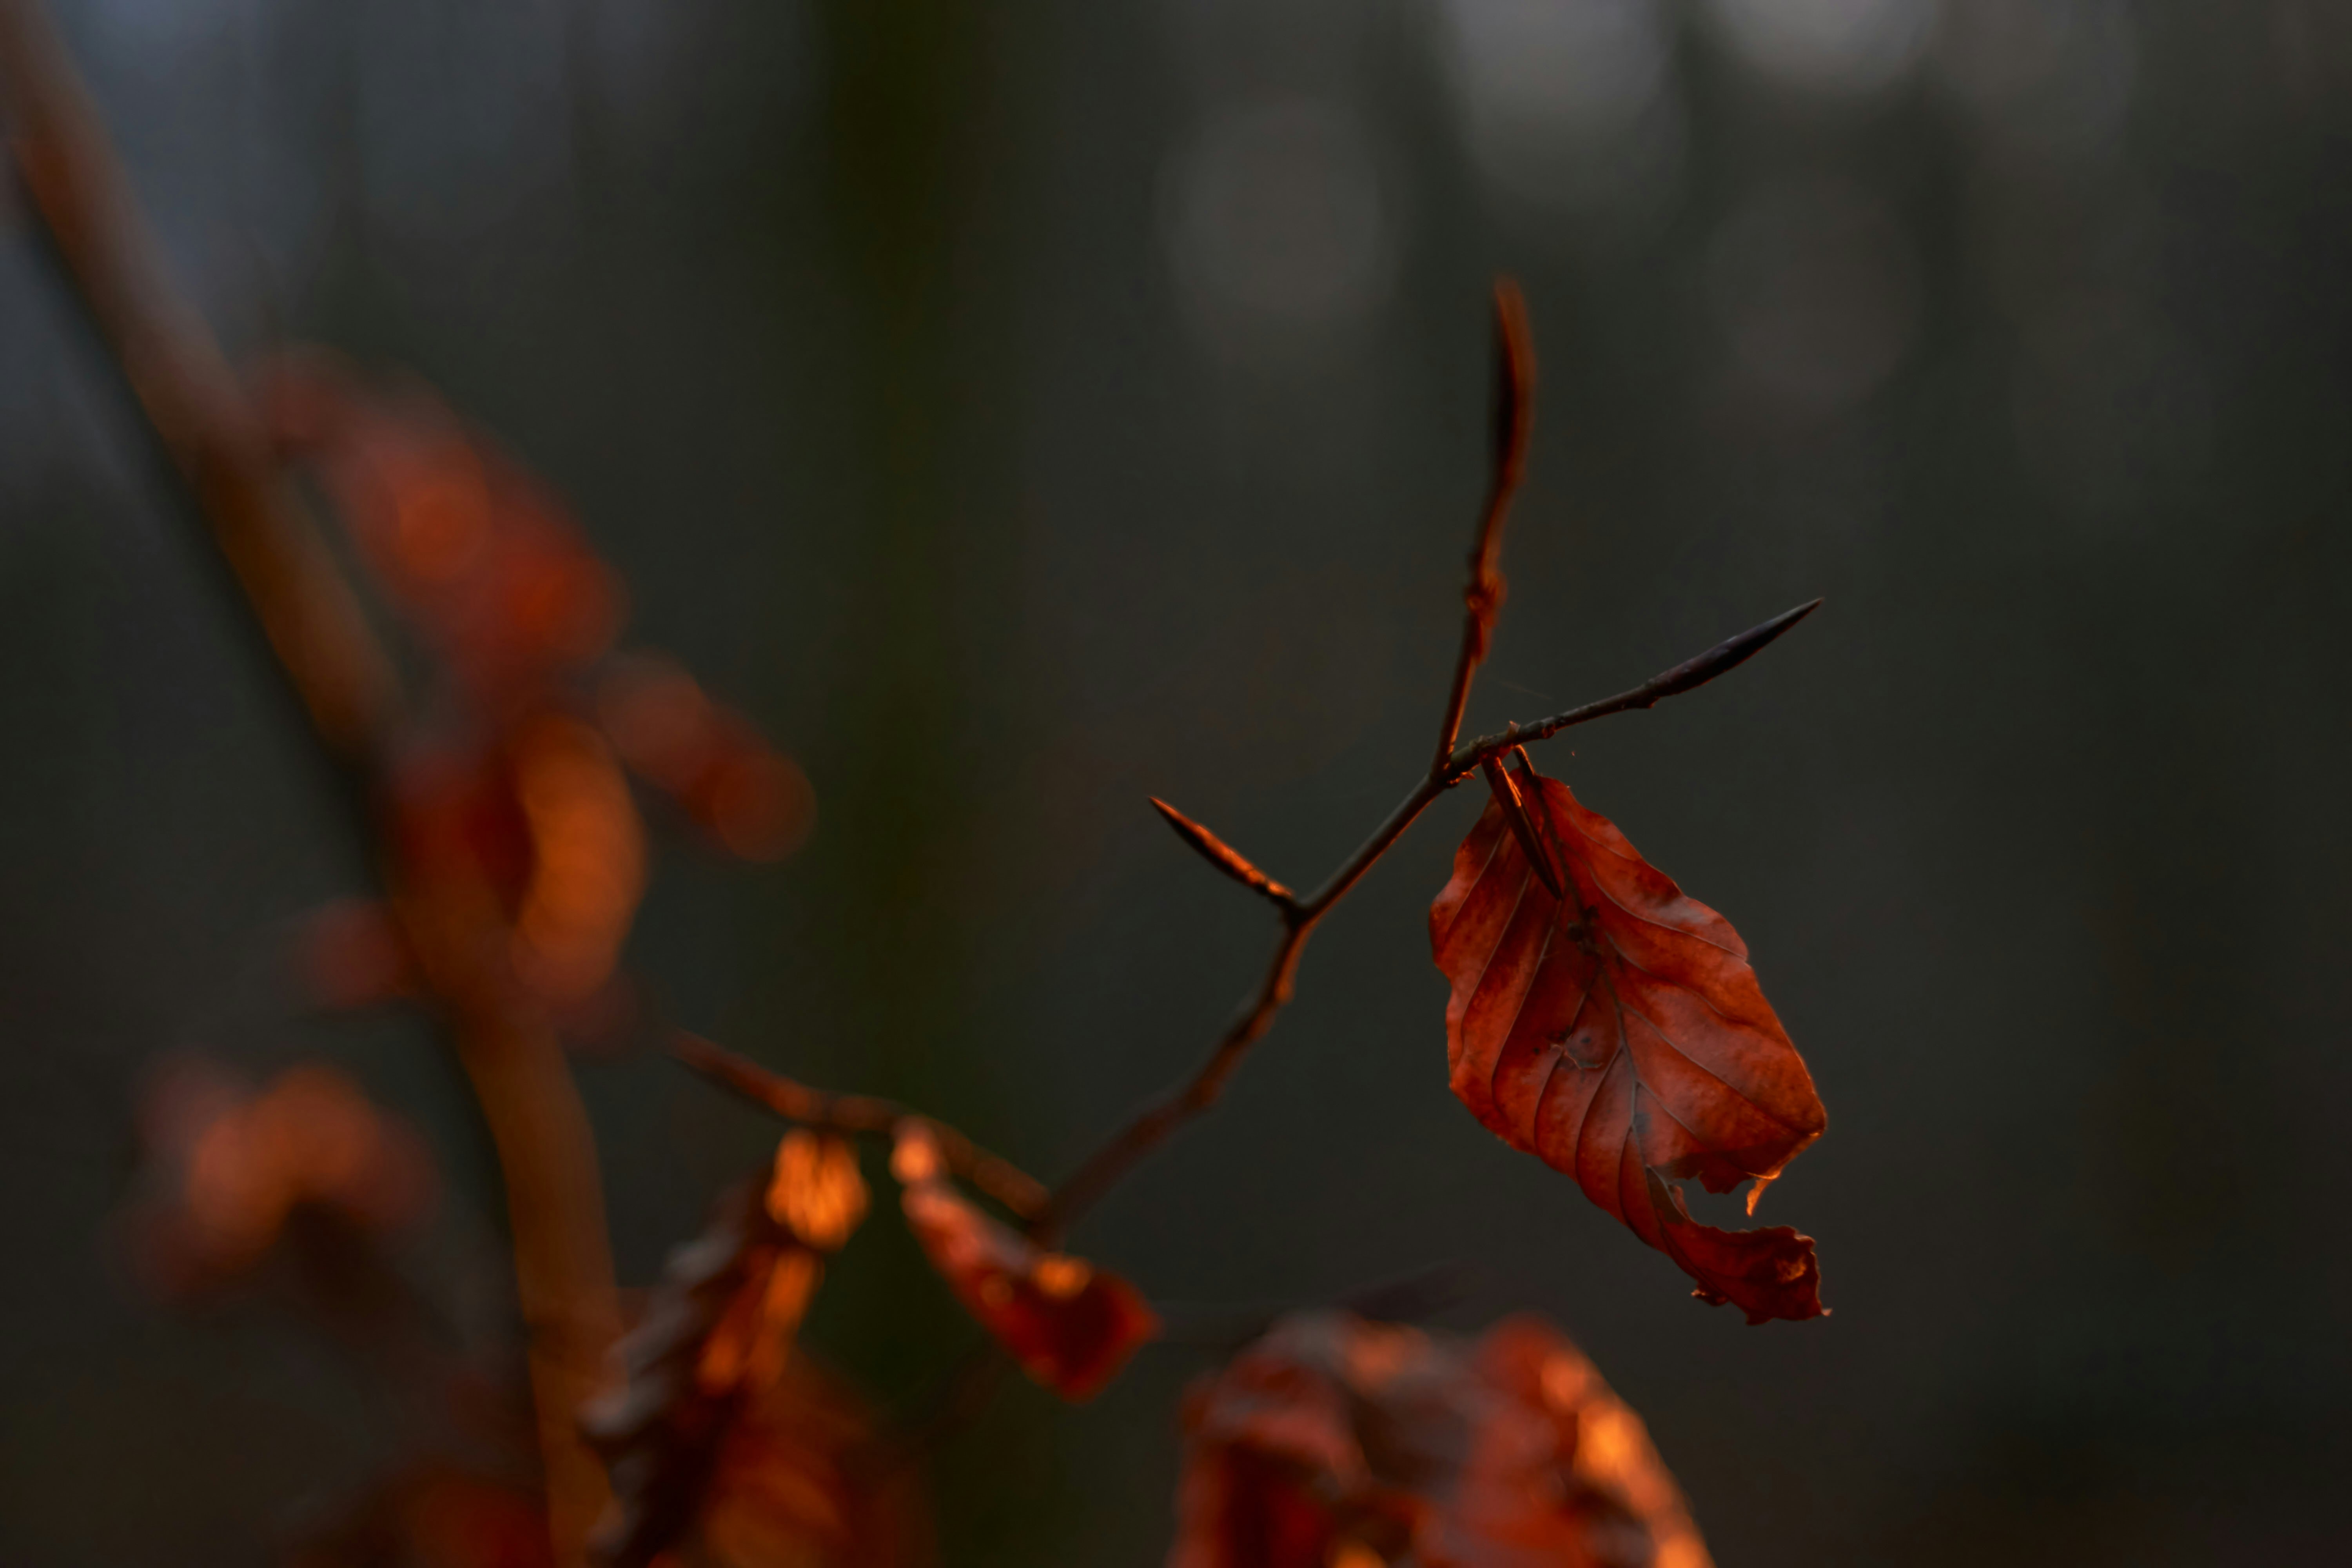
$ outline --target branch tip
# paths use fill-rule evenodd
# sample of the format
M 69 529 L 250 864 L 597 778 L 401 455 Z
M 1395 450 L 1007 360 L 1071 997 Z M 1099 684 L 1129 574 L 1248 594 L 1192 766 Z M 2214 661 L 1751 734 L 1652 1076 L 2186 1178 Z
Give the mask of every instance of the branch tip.
M 1537 367 L 1532 331 L 1523 294 L 1515 279 L 1504 274 L 1494 282 L 1495 370 L 1493 457 L 1496 489 L 1505 492 L 1515 488 L 1523 467 L 1531 425 Z
M 1213 833 L 1158 797 L 1147 797 L 1179 837 L 1221 872 L 1275 903 L 1287 914 L 1295 911 L 1297 906 L 1293 890 L 1266 875 Z
M 1433 776 L 1448 767 L 1475 670 L 1486 659 L 1507 586 L 1499 567 L 1502 533 L 1512 500 L 1523 477 L 1532 425 L 1537 361 L 1524 296 L 1515 280 L 1504 275 L 1494 283 L 1495 368 L 1490 489 L 1468 562 L 1469 571 L 1464 592 L 1465 615 L 1463 638 L 1440 727 L 1440 738 L 1433 765 Z
M 1499 733 L 1481 737 L 1440 757 L 1430 780 L 1439 789 L 1454 787 L 1493 757 L 1549 737 L 1563 730 L 1621 712 L 1649 709 L 1662 700 L 1699 687 L 1745 662 L 1820 607 L 1824 600 L 1816 598 L 1736 636 L 1624 692 L 1526 725 L 1512 721 Z
M 1688 690 L 1731 670 L 1759 652 L 1808 616 L 1824 602 L 1818 597 L 1768 620 L 1652 679 L 1646 685 L 1657 699 Z

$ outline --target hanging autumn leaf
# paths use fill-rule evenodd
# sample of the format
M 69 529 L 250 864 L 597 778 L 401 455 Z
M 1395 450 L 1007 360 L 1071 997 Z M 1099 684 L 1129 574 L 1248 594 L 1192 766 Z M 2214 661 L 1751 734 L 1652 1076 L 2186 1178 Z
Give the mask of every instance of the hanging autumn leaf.
M 546 487 L 418 384 L 372 385 L 324 353 L 297 353 L 273 360 L 257 380 L 258 401 L 281 447 L 308 463 L 383 598 L 417 637 L 433 696 L 383 746 L 382 788 L 394 898 L 383 921 L 322 920 L 306 954 L 315 988 L 327 999 L 362 1004 L 404 994 L 431 1001 L 499 995 L 537 1007 L 573 1039 L 608 1035 L 631 1005 L 616 968 L 646 883 L 646 832 L 623 763 L 668 794 L 732 854 L 777 859 L 803 843 L 814 821 L 814 795 L 803 772 L 667 659 L 609 658 L 625 605 L 618 580 Z
M 584 1414 L 583 1427 L 610 1465 L 614 1503 L 595 1544 L 608 1568 L 646 1568 L 674 1544 L 698 1531 L 723 1495 L 719 1488 L 741 1426 L 792 1364 L 793 1338 L 823 1274 L 823 1257 L 845 1244 L 866 1213 L 867 1194 L 853 1150 L 843 1138 L 796 1129 L 782 1139 L 765 1186 L 747 1185 L 723 1198 L 705 1232 L 670 1256 L 662 1287 L 620 1349 L 627 1382 Z M 814 1562 L 857 1561 L 818 1555 Z
M 1159 1332 L 1159 1319 L 1130 1284 L 1076 1258 L 1045 1251 L 978 1209 L 950 1186 L 935 1133 L 920 1121 L 910 1119 L 898 1131 L 891 1170 L 903 1185 L 902 1205 L 910 1227 L 930 1261 L 971 1315 L 1011 1352 L 1030 1376 L 1072 1402 L 1089 1398 L 1109 1381 L 1136 1349 Z
M 1178 1502 L 1180 1531 L 1169 1568 L 1704 1568 L 1710 1561 L 1677 1489 L 1637 1419 L 1570 1343 L 1538 1320 L 1520 1317 L 1498 1325 L 1476 1344 L 1338 1311 L 1292 1315 L 1187 1394 L 1183 1416 L 1188 1455 Z
M 918 1467 L 874 1462 L 876 1423 L 868 1405 L 848 1384 L 796 1349 L 776 1379 L 746 1405 L 721 1446 L 689 1552 L 680 1554 L 683 1568 L 919 1568 L 935 1558 L 926 1496 Z
M 772 860 L 789 855 L 805 841 L 814 824 L 814 790 L 797 763 L 767 746 L 748 721 L 713 700 L 680 665 L 659 656 L 636 655 L 616 659 L 601 679 L 596 698 L 599 721 L 623 760 L 644 778 L 673 797 L 688 816 L 732 853 L 750 860 Z
M 1750 1213 L 1763 1186 L 1822 1131 L 1826 1118 L 1808 1071 L 1762 993 L 1732 927 L 1643 860 L 1612 823 L 1580 805 L 1566 785 L 1523 768 L 1493 779 L 1496 795 L 1456 854 L 1453 877 L 1430 910 L 1434 959 L 1454 985 L 1446 1016 L 1452 1089 L 1481 1122 L 1508 1142 L 1575 1177 L 1586 1194 L 1690 1274 L 1703 1300 L 1738 1303 L 1752 1322 L 1822 1315 L 1813 1240 L 1784 1226 L 1730 1232 L 1696 1223 L 1672 1182 L 1694 1176 L 1713 1193 L 1751 1179 Z M 1552 878 L 1539 878 L 1528 847 L 1549 858 Z
M 259 399 L 282 446 L 310 459 L 374 579 L 432 646 L 444 668 L 480 707 L 494 713 L 532 700 L 551 677 L 593 662 L 610 645 L 621 621 L 625 597 L 617 576 L 595 555 L 579 528 L 542 484 L 416 384 L 392 390 L 368 386 L 331 356 L 314 352 L 284 355 L 267 365 L 256 383 Z

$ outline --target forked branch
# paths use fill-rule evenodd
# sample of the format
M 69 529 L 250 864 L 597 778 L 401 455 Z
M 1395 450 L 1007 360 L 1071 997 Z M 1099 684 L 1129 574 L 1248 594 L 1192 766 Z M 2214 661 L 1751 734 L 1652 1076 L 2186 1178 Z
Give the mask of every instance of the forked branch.
M 1445 700 L 1438 752 L 1429 771 L 1361 845 L 1310 896 L 1278 898 L 1285 924 L 1261 980 L 1243 1002 L 1199 1068 L 1141 1110 L 1095 1151 L 1058 1188 L 1032 1234 L 1054 1243 L 1180 1127 L 1217 1102 L 1235 1071 L 1291 998 L 1300 955 L 1315 928 L 1439 795 L 1485 767 L 1500 797 L 1517 789 L 1499 763 L 1520 745 L 1601 718 L 1640 709 L 1705 684 L 1756 654 L 1818 607 L 1819 599 L 1779 616 L 1612 698 L 1456 747 L 1456 738 L 1477 668 L 1486 655 L 1503 595 L 1499 559 L 1502 529 L 1525 469 L 1536 374 L 1534 349 L 1521 293 L 1507 278 L 1496 284 L 1496 426 L 1489 495 L 1470 558 L 1464 637 Z M 1264 877 L 1209 832 L 1153 801 L 1185 839 L 1224 871 L 1249 885 Z M 1523 810 L 1512 819 L 1515 829 L 1526 830 Z M 1529 846 L 1537 866 L 1549 864 Z

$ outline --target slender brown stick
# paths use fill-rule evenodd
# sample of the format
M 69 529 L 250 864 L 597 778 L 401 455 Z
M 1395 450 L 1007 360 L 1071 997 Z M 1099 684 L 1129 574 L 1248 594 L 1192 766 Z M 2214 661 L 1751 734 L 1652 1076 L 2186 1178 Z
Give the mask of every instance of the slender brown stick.
M 37 0 L 0 0 L 0 92 L 14 163 L 73 285 L 186 485 L 323 748 L 371 795 L 399 700 L 391 666 L 327 549 L 297 506 L 254 409 L 204 322 L 175 291 L 87 91 Z M 472 973 L 478 911 L 447 906 L 440 892 L 413 897 L 390 862 L 383 868 L 403 937 L 448 1012 L 451 1033 L 498 1151 L 515 1245 L 518 1293 L 528 1335 L 555 1563 L 583 1563 L 587 1536 L 608 1497 L 603 1470 L 578 1435 L 575 1412 L 602 1378 L 604 1359 L 617 1327 L 617 1310 L 592 1129 L 552 1031 L 535 1007 Z
M 1451 757 L 1476 670 L 1486 656 L 1507 587 L 1498 567 L 1502 535 L 1509 507 L 1522 479 L 1532 426 L 1536 368 L 1533 341 L 1523 296 L 1514 280 L 1502 277 L 1494 285 L 1496 342 L 1492 469 L 1487 504 L 1469 557 L 1469 576 L 1465 590 L 1465 616 L 1463 639 L 1442 720 L 1434 765 L 1444 765 Z
M 1221 872 L 1276 904 L 1288 918 L 1299 908 L 1293 890 L 1275 880 L 1211 831 L 1158 797 L 1150 797 L 1150 803 L 1179 837 Z
M 877 1097 L 833 1093 L 798 1083 L 689 1032 L 673 1031 L 666 1046 L 670 1055 L 692 1069 L 784 1118 L 809 1126 L 847 1134 L 889 1137 L 908 1118 L 920 1116 L 932 1129 L 950 1170 L 1027 1222 L 1043 1214 L 1051 1194 L 1044 1184 L 1013 1164 L 983 1150 L 956 1130 L 895 1102 Z
M 1479 738 L 1454 752 L 1442 764 L 1444 782 L 1449 788 L 1485 762 L 1526 743 L 1545 740 L 1563 730 L 1622 712 L 1652 708 L 1658 700 L 1693 689 L 1739 666 L 1811 614 L 1823 601 L 1818 597 L 1736 636 L 1624 692 L 1529 724 L 1509 723 L 1502 732 Z

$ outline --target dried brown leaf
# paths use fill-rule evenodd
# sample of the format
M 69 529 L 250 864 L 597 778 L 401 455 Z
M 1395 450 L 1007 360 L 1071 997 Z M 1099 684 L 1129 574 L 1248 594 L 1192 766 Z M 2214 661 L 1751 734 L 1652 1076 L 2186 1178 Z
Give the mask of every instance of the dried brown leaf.
M 904 1185 L 902 1203 L 908 1225 L 934 1267 L 972 1316 L 1010 1352 L 1032 1378 L 1073 1401 L 1092 1397 L 1160 1327 L 1156 1314 L 1127 1280 L 1069 1255 L 1045 1251 L 975 1207 L 950 1186 L 935 1136 L 926 1124 L 910 1119 L 898 1135 L 892 1170 Z
M 1454 984 L 1446 1018 L 1452 1088 L 1489 1130 L 1575 1177 L 1588 1196 L 1693 1276 L 1701 1300 L 1737 1302 L 1753 1322 L 1822 1315 L 1813 1240 L 1782 1226 L 1730 1233 L 1695 1222 L 1671 1182 L 1695 1176 L 1711 1193 L 1770 1180 L 1822 1131 L 1826 1118 L 1808 1071 L 1759 988 L 1740 940 L 1727 922 L 1644 861 L 1612 823 L 1582 806 L 1565 784 L 1527 772 L 1514 781 L 1527 808 L 1526 825 L 1513 824 L 1500 803 L 1491 803 L 1455 856 L 1454 876 L 1430 911 L 1435 961 Z M 1558 898 L 1536 878 L 1522 834 L 1530 830 L 1567 885 L 1568 899 Z
M 644 1568 L 707 1525 L 710 1510 L 725 1500 L 742 1427 L 793 1365 L 796 1331 L 822 1277 L 824 1256 L 846 1242 L 867 1210 L 867 1194 L 851 1146 L 839 1137 L 795 1129 L 782 1140 L 766 1182 L 746 1185 L 722 1198 L 704 1233 L 673 1253 L 643 1320 L 621 1343 L 626 1383 L 589 1408 L 582 1426 L 609 1463 L 614 1503 L 594 1548 L 605 1568 Z
M 1188 1445 L 1171 1568 L 1370 1568 L 1387 1563 L 1433 1568 L 1704 1568 L 1709 1561 L 1679 1493 L 1636 1419 L 1566 1339 L 1533 1318 L 1500 1323 L 1476 1344 L 1334 1311 L 1290 1316 L 1188 1394 L 1183 1418 Z

